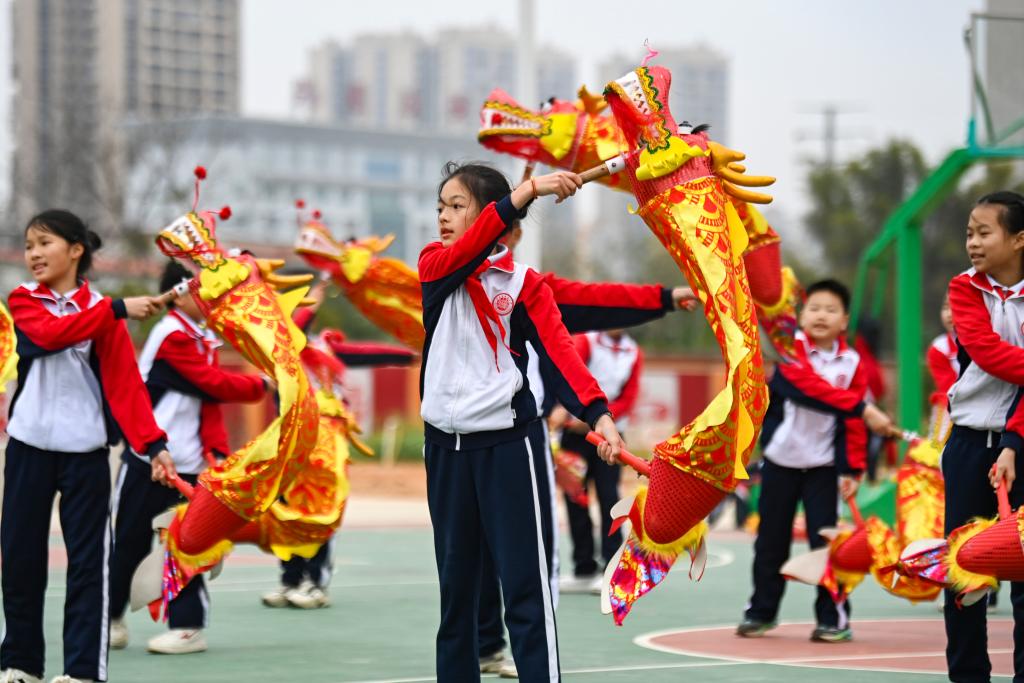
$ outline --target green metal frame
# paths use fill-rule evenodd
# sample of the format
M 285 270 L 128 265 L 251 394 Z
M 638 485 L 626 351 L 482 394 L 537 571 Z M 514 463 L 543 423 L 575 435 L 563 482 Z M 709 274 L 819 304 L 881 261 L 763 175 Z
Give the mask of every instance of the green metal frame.
M 972 116 L 968 123 L 966 146 L 953 151 L 887 219 L 880 234 L 865 251 L 859 261 L 852 303 L 850 334 L 854 335 L 864 305 L 871 271 L 877 271 L 871 310 L 876 317 L 881 313 L 884 297 L 891 295 L 889 271 L 892 258 L 886 258 L 895 247 L 896 355 L 898 374 L 897 419 L 903 429 L 917 431 L 923 423 L 924 396 L 922 318 L 922 244 L 921 227 L 925 219 L 952 190 L 965 171 L 975 164 L 1012 159 L 1024 159 L 1024 146 L 999 146 L 1024 128 L 1023 116 L 1001 131 L 995 131 L 971 40 L 982 20 L 1023 21 L 1023 17 L 972 13 L 970 27 L 964 34 L 971 64 L 972 92 Z M 979 114 L 984 124 L 986 143 L 978 142 L 976 118 Z
M 1016 158 L 1024 158 L 1024 147 L 1001 148 L 973 146 L 953 150 L 917 189 L 887 220 L 881 233 L 865 251 L 859 262 L 851 309 L 851 330 L 856 330 L 860 314 L 864 307 L 869 275 L 874 270 L 881 271 L 881 277 L 875 279 L 874 297 L 871 308 L 876 315 L 881 312 L 883 297 L 888 295 L 889 250 L 895 245 L 896 255 L 895 297 L 896 301 L 896 358 L 899 378 L 897 412 L 898 423 L 905 429 L 917 431 L 922 423 L 924 377 L 921 355 L 924 344 L 922 336 L 922 246 L 921 227 L 925 219 L 952 190 L 963 173 L 974 164 Z

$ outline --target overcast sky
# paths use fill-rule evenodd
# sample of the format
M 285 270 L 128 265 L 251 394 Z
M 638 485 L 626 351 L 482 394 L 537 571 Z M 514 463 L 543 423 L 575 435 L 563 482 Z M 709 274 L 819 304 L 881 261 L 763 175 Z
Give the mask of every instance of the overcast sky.
M 609 51 L 642 56 L 645 38 L 655 47 L 704 43 L 727 55 L 731 63 L 730 144 L 747 153 L 750 172 L 777 175 L 774 191 L 779 209 L 798 218 L 806 206 L 803 178 L 807 167 L 800 160 L 821 155 L 821 116 L 813 113 L 829 102 L 848 112 L 839 118 L 839 134 L 853 136 L 839 145 L 840 159 L 894 137 L 908 137 L 923 147 L 932 161 L 963 141 L 968 107 L 967 59 L 961 36 L 970 12 L 982 10 L 984 0 L 861 0 L 857 3 L 815 0 L 716 0 L 697 3 L 674 0 L 635 2 L 592 0 L 584 2 L 537 2 L 538 43 L 552 43 L 579 57 L 579 76 L 597 91 L 596 65 Z M 286 117 L 289 112 L 291 82 L 305 70 L 307 49 L 329 37 L 343 41 L 360 32 L 414 30 L 430 35 L 442 27 L 492 24 L 515 31 L 517 16 L 516 2 L 492 3 L 470 0 L 416 1 L 363 3 L 316 0 L 243 0 L 243 108 L 252 115 Z M 0 134 L 0 196 L 6 196 L 9 170 L 10 0 L 2 0 L 0 23 L 0 120 L 7 123 Z

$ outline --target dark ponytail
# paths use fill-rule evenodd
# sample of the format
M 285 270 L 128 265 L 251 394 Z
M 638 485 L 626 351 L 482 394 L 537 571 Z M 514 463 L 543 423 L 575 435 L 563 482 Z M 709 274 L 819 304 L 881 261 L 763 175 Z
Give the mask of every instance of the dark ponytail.
M 507 178 L 498 170 L 486 164 L 480 163 L 472 163 L 460 164 L 454 161 L 448 161 L 443 168 L 443 176 L 437 191 L 439 200 L 443 187 L 451 180 L 457 178 L 464 184 L 481 210 L 492 202 L 496 202 L 507 196 L 512 192 L 512 188 Z M 525 218 L 531 200 L 523 208 L 518 211 L 517 218 L 521 220 Z
M 977 205 L 997 205 L 1003 207 L 999 214 L 999 223 L 1008 233 L 1012 235 L 1024 232 L 1024 196 L 1018 193 L 1010 191 L 997 191 L 983 196 L 977 201 Z
M 91 267 L 93 254 L 102 247 L 102 241 L 98 234 L 89 229 L 87 225 L 76 215 L 68 211 L 60 209 L 51 209 L 42 212 L 30 219 L 25 229 L 26 234 L 29 228 L 35 228 L 58 236 L 71 244 L 82 244 L 83 252 L 78 264 L 77 277 L 84 277 Z

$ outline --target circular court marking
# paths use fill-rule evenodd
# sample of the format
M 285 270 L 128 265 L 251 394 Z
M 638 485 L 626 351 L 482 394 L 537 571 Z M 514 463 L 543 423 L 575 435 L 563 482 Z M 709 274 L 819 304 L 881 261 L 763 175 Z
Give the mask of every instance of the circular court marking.
M 639 646 L 667 653 L 736 662 L 820 668 L 907 673 L 946 674 L 945 647 L 946 640 L 943 619 L 853 619 L 854 638 L 851 642 L 833 644 L 810 642 L 809 635 L 814 626 L 812 622 L 783 623 L 760 638 L 741 638 L 735 635 L 735 625 L 662 630 L 637 636 L 633 642 Z M 989 618 L 988 623 L 988 641 L 993 676 L 1013 676 L 1013 620 Z
M 707 563 L 704 570 L 723 567 L 733 563 L 735 560 L 735 554 L 727 549 L 717 549 L 715 550 L 708 550 L 707 555 Z

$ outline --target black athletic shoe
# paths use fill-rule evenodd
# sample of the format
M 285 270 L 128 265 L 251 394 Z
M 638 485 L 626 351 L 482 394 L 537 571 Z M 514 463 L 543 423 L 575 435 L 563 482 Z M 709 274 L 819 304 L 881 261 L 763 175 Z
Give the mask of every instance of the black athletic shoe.
M 738 626 L 735 632 L 737 636 L 748 638 L 755 638 L 763 636 L 767 632 L 777 626 L 777 622 L 766 622 L 745 618 Z
M 840 628 L 832 626 L 828 626 L 818 625 L 811 633 L 810 640 L 816 642 L 825 642 L 832 643 L 847 642 L 852 640 L 852 630 L 849 628 Z

